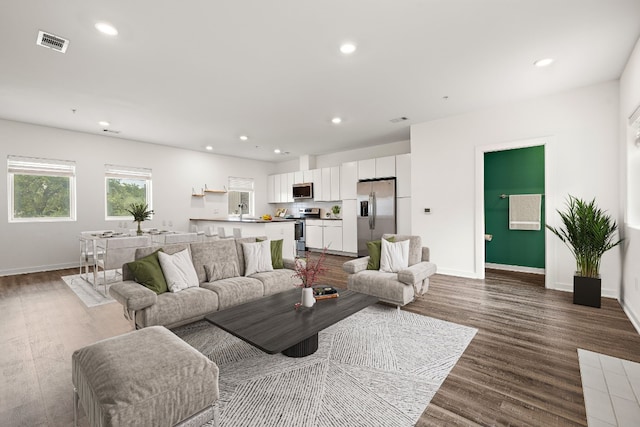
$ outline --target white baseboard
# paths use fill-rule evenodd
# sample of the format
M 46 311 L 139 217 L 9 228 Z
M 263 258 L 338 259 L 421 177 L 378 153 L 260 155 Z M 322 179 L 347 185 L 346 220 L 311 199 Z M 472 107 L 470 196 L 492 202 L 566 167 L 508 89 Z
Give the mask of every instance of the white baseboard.
M 79 263 L 75 262 L 76 263 L 68 263 L 48 265 L 41 266 L 20 268 L 12 269 L 8 269 L 0 270 L 0 276 L 6 276 L 22 274 L 32 273 L 57 270 L 71 268 L 79 268 Z
M 522 266 L 510 265 L 499 264 L 489 263 L 485 263 L 485 268 L 500 270 L 518 272 L 545 275 L 545 268 L 538 268 Z
M 460 277 L 465 278 L 476 279 L 479 277 L 474 273 L 476 272 L 471 272 L 455 270 L 451 269 L 444 269 L 438 268 L 436 272 L 437 274 L 441 274 L 443 275 Z

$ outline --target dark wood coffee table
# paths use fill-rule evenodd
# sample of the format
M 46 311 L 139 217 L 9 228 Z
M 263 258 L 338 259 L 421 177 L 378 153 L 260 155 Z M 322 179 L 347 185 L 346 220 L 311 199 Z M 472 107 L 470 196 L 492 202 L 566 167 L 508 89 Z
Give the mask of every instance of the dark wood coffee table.
M 359 311 L 377 302 L 379 298 L 348 290 L 339 290 L 339 297 L 317 301 L 312 308 L 301 307 L 296 310 L 294 306 L 301 298 L 301 289 L 289 290 L 204 316 L 206 320 L 235 336 L 269 354 L 282 353 L 291 357 L 303 357 L 314 353 L 318 347 L 318 332 Z

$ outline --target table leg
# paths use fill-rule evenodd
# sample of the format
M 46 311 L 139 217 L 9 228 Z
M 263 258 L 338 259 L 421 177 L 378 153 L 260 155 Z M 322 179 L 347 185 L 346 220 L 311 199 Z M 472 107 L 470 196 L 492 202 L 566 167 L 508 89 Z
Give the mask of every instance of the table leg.
M 316 334 L 282 351 L 282 355 L 283 354 L 290 357 L 304 357 L 312 354 L 316 352 L 318 348 L 318 334 Z

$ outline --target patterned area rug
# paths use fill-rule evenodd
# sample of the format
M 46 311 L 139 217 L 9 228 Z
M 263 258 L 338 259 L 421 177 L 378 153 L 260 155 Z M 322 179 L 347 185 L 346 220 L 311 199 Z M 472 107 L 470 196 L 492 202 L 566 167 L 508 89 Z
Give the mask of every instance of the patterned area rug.
M 109 295 L 108 290 L 112 283 L 116 283 L 121 279 L 121 275 L 117 274 L 115 270 L 111 271 L 107 271 L 107 280 L 108 284 L 106 289 L 106 293 L 104 296 L 105 289 L 102 283 L 102 273 L 99 274 L 98 283 L 98 290 L 96 291 L 92 282 L 93 278 L 92 274 L 89 275 L 89 281 L 86 280 L 79 274 L 67 276 L 62 276 L 62 279 L 69 287 L 87 307 L 92 307 L 115 302 L 115 300 Z
M 375 304 L 319 333 L 319 349 L 315 354 L 302 358 L 290 358 L 283 355 L 268 355 L 203 320 L 175 329 L 174 333 L 218 364 L 220 371 L 219 377 L 220 395 L 220 426 L 413 426 L 476 333 L 475 329 Z

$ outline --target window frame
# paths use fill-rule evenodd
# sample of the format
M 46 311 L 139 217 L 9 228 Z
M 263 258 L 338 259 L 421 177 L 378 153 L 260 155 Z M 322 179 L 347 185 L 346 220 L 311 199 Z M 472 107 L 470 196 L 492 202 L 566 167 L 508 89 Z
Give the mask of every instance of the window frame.
M 242 215 L 253 216 L 255 215 L 255 182 L 254 178 L 249 178 L 235 177 L 229 176 L 228 181 L 228 198 L 231 197 L 231 192 L 245 192 L 249 193 L 249 205 L 247 208 L 247 212 Z M 229 201 L 228 199 L 227 207 L 227 211 L 228 215 L 233 216 L 239 216 L 239 214 L 232 212 L 229 205 Z
M 104 212 L 106 221 L 114 221 L 133 220 L 132 215 L 112 216 L 108 215 L 109 209 L 108 199 L 109 181 L 111 179 L 145 180 L 145 202 L 148 206 L 148 210 L 153 210 L 152 197 L 152 169 L 144 168 L 105 164 L 104 185 Z M 151 219 L 154 218 L 152 214 Z
M 76 179 L 76 165 L 75 161 L 7 155 L 7 175 L 8 219 L 8 223 L 33 223 L 56 222 L 73 222 L 77 221 Z M 15 217 L 15 175 L 28 175 L 46 177 L 65 177 L 69 179 L 69 216 L 61 217 L 27 217 L 23 218 Z

